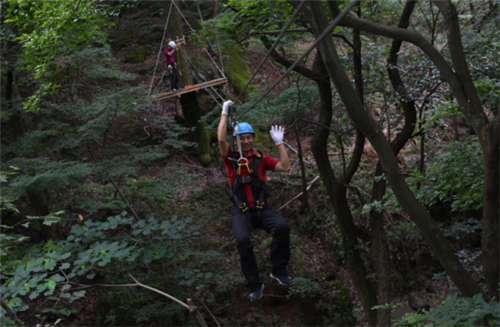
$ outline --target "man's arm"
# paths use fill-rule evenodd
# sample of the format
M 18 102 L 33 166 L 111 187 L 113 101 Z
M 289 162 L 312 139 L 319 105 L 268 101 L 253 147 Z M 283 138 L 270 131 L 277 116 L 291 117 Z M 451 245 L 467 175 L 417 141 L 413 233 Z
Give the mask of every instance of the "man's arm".
M 220 152 L 222 156 L 226 156 L 228 152 L 229 145 L 226 140 L 227 132 L 227 118 L 229 111 L 229 107 L 234 104 L 231 100 L 224 102 L 223 107 L 223 109 L 221 115 L 221 119 L 219 124 L 217 133 L 219 146 L 220 146 Z
M 274 126 L 271 129 L 270 133 L 273 140 L 277 146 L 280 156 L 280 162 L 275 166 L 274 171 L 277 172 L 287 172 L 291 170 L 291 166 L 289 158 L 283 142 L 284 134 L 284 127 Z
M 167 49 L 167 54 L 170 56 L 172 56 L 175 51 L 175 48 L 172 48 L 174 49 L 170 52 L 168 52 L 168 51 Z
M 291 170 L 291 166 L 289 158 L 286 150 L 284 144 L 280 144 L 279 146 L 278 144 L 278 149 L 280 156 L 280 161 L 275 167 L 274 171 L 277 172 L 287 172 Z

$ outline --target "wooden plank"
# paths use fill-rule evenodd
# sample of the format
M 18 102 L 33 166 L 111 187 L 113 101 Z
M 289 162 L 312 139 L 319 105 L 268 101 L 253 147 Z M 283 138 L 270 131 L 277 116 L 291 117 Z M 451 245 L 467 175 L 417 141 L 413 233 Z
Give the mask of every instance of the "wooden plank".
M 194 85 L 193 86 L 193 87 L 172 92 L 166 92 L 153 96 L 153 101 L 156 101 L 166 99 L 171 97 L 178 96 L 205 88 L 216 85 L 223 84 L 227 83 L 227 78 L 222 78 L 214 80 Z

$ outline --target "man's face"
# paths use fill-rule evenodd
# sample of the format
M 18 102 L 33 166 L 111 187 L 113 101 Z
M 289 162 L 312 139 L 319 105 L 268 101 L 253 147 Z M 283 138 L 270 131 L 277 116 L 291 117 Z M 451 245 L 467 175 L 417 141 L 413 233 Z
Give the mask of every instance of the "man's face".
M 254 135 L 250 133 L 246 133 L 244 134 L 240 134 L 240 140 L 243 153 L 244 152 L 246 152 L 251 151 L 252 147 L 253 149 Z

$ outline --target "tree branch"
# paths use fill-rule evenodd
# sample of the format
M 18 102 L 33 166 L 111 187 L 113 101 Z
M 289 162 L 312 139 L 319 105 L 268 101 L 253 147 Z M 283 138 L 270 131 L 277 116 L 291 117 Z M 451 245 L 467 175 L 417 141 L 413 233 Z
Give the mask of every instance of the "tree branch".
M 15 313 L 7 304 L 1 296 L 0 298 L 0 302 L 1 306 L 6 312 L 9 317 L 20 327 L 24 325 L 24 323 L 19 319 Z

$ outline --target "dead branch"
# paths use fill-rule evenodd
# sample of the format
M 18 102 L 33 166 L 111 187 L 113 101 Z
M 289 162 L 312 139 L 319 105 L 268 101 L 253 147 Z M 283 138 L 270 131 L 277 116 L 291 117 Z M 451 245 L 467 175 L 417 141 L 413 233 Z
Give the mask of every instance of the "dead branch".
M 298 194 L 293 198 L 279 208 L 278 211 L 282 209 L 292 202 L 297 199 L 301 196 L 302 196 L 303 192 L 301 192 Z M 307 187 L 306 190 L 307 191 L 311 188 L 314 183 L 318 180 L 320 176 L 316 176 L 311 182 L 309 182 Z

